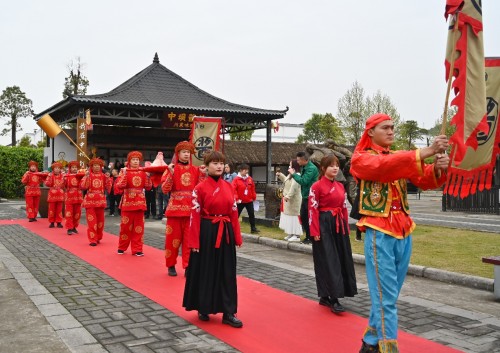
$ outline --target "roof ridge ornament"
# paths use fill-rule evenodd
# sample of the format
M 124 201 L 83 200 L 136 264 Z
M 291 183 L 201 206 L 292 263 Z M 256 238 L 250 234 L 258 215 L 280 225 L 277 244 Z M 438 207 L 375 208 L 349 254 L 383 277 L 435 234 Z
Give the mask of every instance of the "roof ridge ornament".
M 153 60 L 153 63 L 159 63 L 159 58 L 157 53 L 156 52 Z

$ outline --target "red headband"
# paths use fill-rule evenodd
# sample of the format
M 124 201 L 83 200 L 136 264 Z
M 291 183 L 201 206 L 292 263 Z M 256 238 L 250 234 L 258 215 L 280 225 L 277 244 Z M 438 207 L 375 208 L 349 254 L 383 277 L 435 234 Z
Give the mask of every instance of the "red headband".
M 188 150 L 192 155 L 195 151 L 195 145 L 188 141 L 182 141 L 178 143 L 175 148 L 175 154 L 179 153 L 182 150 Z
M 127 158 L 127 160 L 129 163 L 132 158 L 137 158 L 141 161 L 143 160 L 143 156 L 141 152 L 137 151 L 132 151 L 128 153 Z
M 369 130 L 375 127 L 383 121 L 392 120 L 392 118 L 386 114 L 380 113 L 373 115 L 366 120 L 366 124 L 364 132 L 361 138 L 354 151 L 354 153 L 365 150 L 371 146 L 371 139 L 368 133 Z

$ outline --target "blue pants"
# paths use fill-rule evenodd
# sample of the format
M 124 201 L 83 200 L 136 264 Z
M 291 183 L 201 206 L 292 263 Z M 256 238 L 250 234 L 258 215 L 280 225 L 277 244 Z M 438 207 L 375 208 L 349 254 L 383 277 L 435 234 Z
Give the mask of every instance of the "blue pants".
M 404 239 L 398 239 L 371 228 L 366 228 L 364 247 L 367 279 L 371 302 L 371 307 L 368 326 L 362 339 L 369 345 L 379 345 L 380 352 L 399 352 L 397 342 L 397 336 L 398 320 L 396 303 L 408 269 L 412 250 L 412 239 L 410 235 Z

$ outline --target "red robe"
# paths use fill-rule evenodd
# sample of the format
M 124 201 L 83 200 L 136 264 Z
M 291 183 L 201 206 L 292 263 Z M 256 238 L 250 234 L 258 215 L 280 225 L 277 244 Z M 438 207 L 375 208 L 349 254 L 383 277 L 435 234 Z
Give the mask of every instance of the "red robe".
M 192 205 L 191 200 L 193 190 L 196 185 L 206 178 L 203 172 L 201 174 L 199 168 L 189 164 L 177 163 L 174 167 L 174 172 L 173 176 L 168 167 L 165 171 L 162 177 L 162 192 L 165 194 L 170 193 L 170 196 L 167 208 L 165 212 L 167 219 L 170 217 L 189 217 L 190 215 Z
M 61 223 L 63 218 L 62 213 L 64 198 L 64 177 L 62 173 L 55 175 L 54 173 L 50 173 L 45 181 L 45 185 L 50 188 L 48 193 L 47 202 L 49 203 L 48 218 L 49 222 L 52 223 L 56 222 Z
M 200 245 L 200 236 L 204 236 L 200 232 L 201 218 L 213 218 L 214 215 L 227 217 L 231 223 L 234 231 L 235 243 L 238 246 L 242 244 L 242 239 L 235 196 L 232 186 L 221 178 L 217 181 L 209 177 L 203 182 L 197 185 L 193 193 L 193 206 L 191 214 L 191 224 L 187 241 L 187 248 L 191 249 L 195 248 L 199 249 Z M 219 239 L 221 242 L 225 239 Z M 223 228 L 221 224 L 219 228 Z
M 81 214 L 81 205 L 83 201 L 83 195 L 81 190 L 79 186 L 83 175 L 74 173 L 75 174 L 66 174 L 64 179 L 65 191 L 65 211 L 66 229 L 76 229 L 79 225 Z
M 118 249 L 126 251 L 130 244 L 132 253 L 142 253 L 143 249 L 144 221 L 144 211 L 147 209 L 144 189 L 151 190 L 152 184 L 150 177 L 144 171 L 128 168 L 125 175 L 121 175 L 115 182 L 116 189 L 123 190 L 123 194 L 120 205 L 121 213 L 121 219 Z
M 348 222 L 348 215 L 345 200 L 345 190 L 343 184 L 337 181 L 332 181 L 324 176 L 311 186 L 308 207 L 309 215 L 310 231 L 311 237 L 321 236 L 320 225 L 320 211 L 330 211 L 336 217 L 337 233 L 344 234 L 350 234 L 347 228 Z
M 162 191 L 165 195 L 170 192 L 170 198 L 165 213 L 167 220 L 165 234 L 165 260 L 166 267 L 170 267 L 175 266 L 180 245 L 182 244 L 186 237 L 189 230 L 189 221 L 192 205 L 192 192 L 196 185 L 200 183 L 205 178 L 205 174 L 200 172 L 199 168 L 189 164 L 184 164 L 179 162 L 174 167 L 174 171 L 173 175 L 167 167 L 162 177 Z M 190 252 L 188 247 L 182 246 L 182 265 L 184 269 L 188 266 Z
M 253 202 L 256 198 L 256 191 L 255 184 L 251 176 L 247 176 L 245 179 L 238 175 L 233 179 L 232 184 L 238 200 L 242 203 L 248 203 Z
M 90 244 L 97 244 L 102 240 L 104 225 L 104 210 L 106 206 L 105 188 L 109 193 L 111 186 L 111 180 L 103 173 L 99 171 L 98 173 L 91 172 L 82 179 L 80 183 L 80 188 L 87 191 L 82 204 L 82 207 L 86 208 L 87 228 L 88 226 L 87 233 L 88 239 Z
M 40 186 L 41 181 L 42 183 L 42 177 L 38 176 L 38 172 L 27 171 L 22 177 L 21 181 L 25 186 L 26 213 L 28 218 L 36 218 L 38 213 L 40 197 L 41 193 Z

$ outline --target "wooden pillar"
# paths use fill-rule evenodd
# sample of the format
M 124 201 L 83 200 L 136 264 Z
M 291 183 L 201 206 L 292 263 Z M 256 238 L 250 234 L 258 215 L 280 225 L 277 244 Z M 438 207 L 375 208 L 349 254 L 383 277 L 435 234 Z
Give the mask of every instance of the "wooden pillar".
M 272 152 L 271 148 L 272 136 L 271 132 L 272 126 L 272 121 L 268 119 L 267 123 L 266 132 L 266 159 L 267 165 L 266 180 L 266 184 L 268 184 L 273 180 L 272 171 Z

